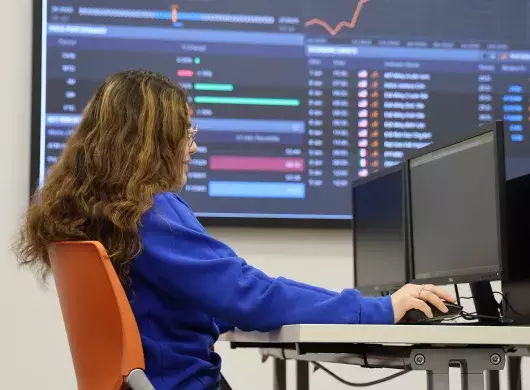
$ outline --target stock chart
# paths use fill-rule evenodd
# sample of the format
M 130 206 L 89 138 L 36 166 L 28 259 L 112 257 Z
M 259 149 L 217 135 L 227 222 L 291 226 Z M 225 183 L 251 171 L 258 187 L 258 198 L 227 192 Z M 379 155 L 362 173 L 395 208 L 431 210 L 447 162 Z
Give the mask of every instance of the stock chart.
M 199 125 L 198 150 L 192 161 L 187 183 L 181 194 L 200 217 L 351 219 L 350 181 L 399 163 L 409 154 L 428 145 L 475 129 L 479 124 L 501 119 L 505 121 L 509 170 L 530 170 L 530 145 L 527 134 L 530 124 L 530 57 L 529 0 L 470 0 L 465 2 L 453 0 L 337 0 L 332 4 L 314 0 L 297 1 L 189 0 L 178 1 L 99 0 L 42 1 L 42 56 L 41 77 L 39 183 L 44 182 L 47 170 L 56 162 L 93 91 L 107 76 L 122 69 L 145 68 L 164 73 L 187 90 L 193 111 L 193 122 Z

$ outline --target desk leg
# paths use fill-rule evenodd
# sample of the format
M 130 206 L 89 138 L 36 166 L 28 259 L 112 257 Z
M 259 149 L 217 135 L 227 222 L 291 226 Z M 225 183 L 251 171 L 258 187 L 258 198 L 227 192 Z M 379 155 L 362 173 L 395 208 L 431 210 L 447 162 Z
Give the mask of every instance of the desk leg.
M 296 363 L 296 390 L 309 390 L 309 362 L 305 361 L 301 361 L 297 360 Z
M 484 375 L 481 373 L 470 373 L 463 369 L 461 376 L 463 390 L 484 390 Z M 445 373 L 434 373 L 429 371 L 427 374 L 427 390 L 450 390 L 449 375 Z M 498 390 L 498 387 L 493 387 L 491 388 L 486 388 L 489 390 Z
M 444 373 L 443 374 L 435 373 L 431 372 L 433 371 L 427 371 L 427 390 L 449 390 L 450 388 L 449 379 L 449 375 Z
M 511 356 L 507 358 L 508 362 L 508 388 L 511 390 L 522 390 L 522 385 L 521 362 L 521 357 L 517 356 Z
M 282 359 L 274 358 L 273 365 L 273 390 L 287 390 L 286 379 L 286 361 Z
M 485 372 L 486 378 L 486 390 L 500 390 L 500 378 L 499 371 L 487 371 Z M 515 388 L 509 387 L 510 389 L 515 390 Z
M 462 388 L 465 390 L 483 390 L 485 389 L 484 380 L 484 374 L 482 373 L 462 373 Z
M 495 379 L 497 379 L 497 385 L 499 384 L 498 379 L 499 379 L 499 375 L 498 371 L 495 371 L 497 375 L 493 375 L 493 371 L 486 370 L 485 372 L 476 368 L 472 361 L 462 361 L 461 364 L 461 376 L 462 388 L 465 390 L 481 390 L 490 389 L 487 386 L 495 385 Z M 485 378 L 486 380 L 486 386 L 485 385 Z

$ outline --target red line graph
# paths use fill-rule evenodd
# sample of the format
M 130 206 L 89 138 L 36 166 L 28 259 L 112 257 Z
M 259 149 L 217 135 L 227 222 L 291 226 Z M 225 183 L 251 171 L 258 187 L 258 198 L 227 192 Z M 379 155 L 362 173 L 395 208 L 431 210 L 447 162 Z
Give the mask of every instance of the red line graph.
M 359 19 L 360 13 L 364 4 L 365 4 L 370 0 L 359 0 L 354 12 L 350 21 L 341 21 L 333 28 L 325 21 L 321 19 L 317 18 L 312 19 L 306 22 L 305 25 L 307 27 L 314 25 L 319 25 L 328 31 L 330 35 L 334 36 L 343 28 L 354 29 Z

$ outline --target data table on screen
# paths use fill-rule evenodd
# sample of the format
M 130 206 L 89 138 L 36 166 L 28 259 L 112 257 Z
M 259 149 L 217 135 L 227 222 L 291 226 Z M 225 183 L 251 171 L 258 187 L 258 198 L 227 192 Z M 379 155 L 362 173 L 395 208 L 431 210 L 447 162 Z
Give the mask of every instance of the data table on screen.
M 199 126 L 198 145 L 182 195 L 200 217 L 294 218 L 332 220 L 351 219 L 351 181 L 395 165 L 422 147 L 458 136 L 481 124 L 501 119 L 505 121 L 508 168 L 530 172 L 530 144 L 527 133 L 530 126 L 530 0 L 475 0 L 465 1 L 383 0 L 333 1 L 333 5 L 315 0 L 253 2 L 240 0 L 180 1 L 69 0 L 42 0 L 42 59 L 39 73 L 42 92 L 39 128 L 40 155 L 36 180 L 42 184 L 50 167 L 56 163 L 95 88 L 112 73 L 128 68 L 147 68 L 167 75 L 188 91 L 194 122 Z

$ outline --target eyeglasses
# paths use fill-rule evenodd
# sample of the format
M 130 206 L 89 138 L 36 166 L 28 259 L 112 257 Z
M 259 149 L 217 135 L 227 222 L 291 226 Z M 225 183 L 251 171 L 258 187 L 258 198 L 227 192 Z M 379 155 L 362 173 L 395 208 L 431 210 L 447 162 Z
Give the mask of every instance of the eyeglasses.
M 188 145 L 190 148 L 192 147 L 194 142 L 195 142 L 195 138 L 198 131 L 198 125 L 192 125 L 188 130 Z

